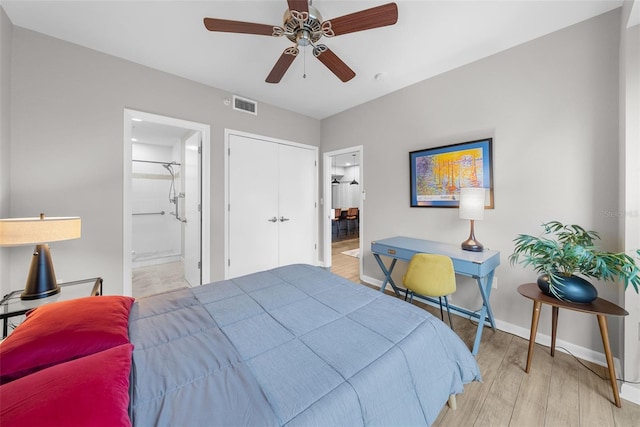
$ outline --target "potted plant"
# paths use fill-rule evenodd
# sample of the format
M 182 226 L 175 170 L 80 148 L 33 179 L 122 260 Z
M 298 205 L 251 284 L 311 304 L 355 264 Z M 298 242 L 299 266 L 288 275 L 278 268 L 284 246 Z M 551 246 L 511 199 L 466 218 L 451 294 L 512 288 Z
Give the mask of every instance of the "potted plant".
M 593 242 L 601 237 L 594 231 L 588 231 L 577 225 L 565 225 L 557 221 L 543 223 L 544 231 L 539 237 L 521 234 L 514 240 L 515 244 L 514 252 L 508 257 L 511 264 L 520 263 L 526 266 L 532 266 L 535 271 L 541 275 L 538 279 L 538 285 L 545 294 L 567 301 L 587 303 L 592 301 L 598 296 L 595 287 L 581 276 L 606 281 L 624 280 L 625 290 L 630 283 L 638 293 L 640 284 L 640 273 L 633 257 L 625 253 L 615 253 L 600 250 Z M 635 252 L 640 256 L 640 249 Z

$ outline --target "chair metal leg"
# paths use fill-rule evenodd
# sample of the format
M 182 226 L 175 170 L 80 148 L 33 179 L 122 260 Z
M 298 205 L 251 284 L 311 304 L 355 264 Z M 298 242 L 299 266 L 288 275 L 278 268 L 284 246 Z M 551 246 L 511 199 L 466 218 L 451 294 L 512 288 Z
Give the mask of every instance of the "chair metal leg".
M 448 302 L 448 300 L 447 296 L 444 296 L 446 308 L 447 309 L 449 322 L 451 329 L 454 330 L 454 329 L 451 317 L 450 310 Z
M 439 301 L 441 316 L 441 320 L 444 321 L 443 312 L 442 301 L 442 297 L 439 297 Z
M 351 219 L 347 219 L 347 234 L 351 234 L 351 226 L 353 223 L 354 228 L 353 232 L 355 233 L 357 229 L 357 225 L 355 220 Z

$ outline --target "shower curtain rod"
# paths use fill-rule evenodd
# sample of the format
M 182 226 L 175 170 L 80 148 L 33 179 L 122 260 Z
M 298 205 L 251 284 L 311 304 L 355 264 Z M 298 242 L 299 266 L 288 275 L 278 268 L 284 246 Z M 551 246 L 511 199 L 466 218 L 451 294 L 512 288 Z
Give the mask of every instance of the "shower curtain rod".
M 181 166 L 181 164 L 180 163 L 175 161 L 169 162 L 156 161 L 146 160 L 141 160 L 133 159 L 132 162 L 140 162 L 157 164 L 170 165 L 174 165 Z

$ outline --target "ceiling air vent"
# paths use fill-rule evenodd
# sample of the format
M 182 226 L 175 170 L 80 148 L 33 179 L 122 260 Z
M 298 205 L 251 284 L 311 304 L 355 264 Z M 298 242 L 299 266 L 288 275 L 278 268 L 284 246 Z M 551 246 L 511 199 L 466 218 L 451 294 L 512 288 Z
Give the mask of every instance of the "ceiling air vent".
M 233 98 L 233 109 L 236 110 L 246 112 L 257 116 L 257 102 L 252 100 L 234 95 Z

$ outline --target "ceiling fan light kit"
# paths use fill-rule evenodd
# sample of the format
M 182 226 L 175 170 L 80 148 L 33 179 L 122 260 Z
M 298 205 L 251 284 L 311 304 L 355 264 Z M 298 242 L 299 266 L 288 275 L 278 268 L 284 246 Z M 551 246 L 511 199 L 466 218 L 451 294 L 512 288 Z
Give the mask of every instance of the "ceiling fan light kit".
M 214 18 L 204 18 L 204 25 L 209 31 L 239 33 L 279 37 L 284 36 L 295 44 L 285 49 L 265 80 L 268 83 L 279 83 L 299 53 L 299 47 L 311 46 L 313 50 L 313 55 L 343 82 L 347 82 L 355 77 L 356 73 L 325 45 L 316 43 L 323 37 L 330 37 L 392 25 L 397 22 L 398 11 L 396 3 L 389 3 L 324 21 L 319 11 L 305 0 L 287 0 L 288 8 L 284 14 L 282 26 L 274 26 L 263 24 Z

